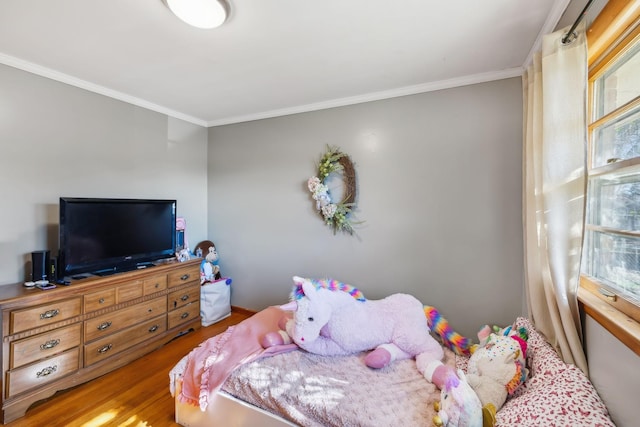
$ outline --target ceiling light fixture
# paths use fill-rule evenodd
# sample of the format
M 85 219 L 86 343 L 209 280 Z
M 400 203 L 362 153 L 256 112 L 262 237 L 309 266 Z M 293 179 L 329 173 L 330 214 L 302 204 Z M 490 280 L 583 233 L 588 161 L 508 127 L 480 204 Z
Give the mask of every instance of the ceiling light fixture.
M 169 9 L 179 18 L 188 24 L 198 28 L 207 29 L 215 28 L 223 24 L 227 18 L 229 8 L 226 0 L 163 0 Z

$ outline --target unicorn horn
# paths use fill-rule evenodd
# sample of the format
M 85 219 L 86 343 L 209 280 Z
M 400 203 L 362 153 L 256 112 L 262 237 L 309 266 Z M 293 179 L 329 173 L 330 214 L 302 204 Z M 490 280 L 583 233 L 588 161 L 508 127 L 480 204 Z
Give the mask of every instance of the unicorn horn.
M 285 311 L 297 311 L 298 306 L 297 305 L 297 301 L 294 300 L 286 304 L 280 306 L 279 308 Z

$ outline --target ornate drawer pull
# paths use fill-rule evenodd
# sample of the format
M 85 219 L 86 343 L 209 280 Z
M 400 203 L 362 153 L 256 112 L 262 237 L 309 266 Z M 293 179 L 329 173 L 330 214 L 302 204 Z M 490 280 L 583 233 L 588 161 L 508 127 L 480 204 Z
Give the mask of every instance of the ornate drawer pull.
M 189 315 L 189 313 L 188 312 L 184 312 L 181 316 L 181 319 L 184 319 L 188 317 Z
M 105 330 L 111 326 L 112 324 L 112 322 L 111 321 L 107 321 L 97 326 L 97 330 L 101 330 L 99 331 Z
M 51 349 L 55 347 L 59 344 L 60 344 L 60 339 L 56 339 L 54 340 L 50 340 L 39 346 L 41 350 L 46 350 Z
M 105 299 L 103 298 L 101 298 L 98 300 L 99 304 L 103 304 L 105 301 Z
M 189 299 L 189 295 L 183 295 L 180 299 L 183 301 L 187 301 Z
M 112 348 L 112 344 L 109 344 L 103 347 L 98 349 L 97 352 L 101 354 L 103 354 L 107 352 Z
M 148 329 L 150 330 L 147 330 L 151 333 L 155 332 L 159 329 L 158 325 L 155 325 Z
M 48 319 L 52 318 L 56 316 L 60 313 L 60 310 L 58 309 L 52 309 L 54 310 L 49 310 L 45 312 L 40 314 L 40 319 Z
M 47 367 L 36 373 L 37 378 L 45 377 L 57 371 L 57 365 L 53 365 L 55 366 L 51 366 Z
M 191 274 L 185 274 L 181 276 L 180 279 L 180 280 L 185 281 L 189 279 L 190 275 Z

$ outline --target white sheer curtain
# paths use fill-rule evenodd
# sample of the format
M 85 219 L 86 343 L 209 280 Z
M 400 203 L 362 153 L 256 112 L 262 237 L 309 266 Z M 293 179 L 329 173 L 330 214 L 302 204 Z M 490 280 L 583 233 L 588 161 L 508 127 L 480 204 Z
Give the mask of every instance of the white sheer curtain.
M 524 165 L 525 176 L 523 193 L 525 253 L 525 277 L 527 301 L 530 316 L 537 329 L 543 333 L 567 363 L 573 363 L 587 374 L 587 365 L 581 341 L 580 322 L 576 294 L 578 289 L 582 239 L 586 174 L 586 126 L 587 58 L 586 37 L 583 23 L 577 30 L 578 38 L 566 46 L 560 41 L 569 28 L 544 36 L 542 51 L 536 54 L 533 63 L 523 75 L 524 101 Z

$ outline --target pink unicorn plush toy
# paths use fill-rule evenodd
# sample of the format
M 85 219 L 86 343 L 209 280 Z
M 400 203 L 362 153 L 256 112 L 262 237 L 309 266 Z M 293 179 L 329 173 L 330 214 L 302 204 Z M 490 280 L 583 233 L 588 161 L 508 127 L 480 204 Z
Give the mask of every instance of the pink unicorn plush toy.
M 337 292 L 322 288 L 318 289 L 309 280 L 295 276 L 293 282 L 301 284 L 305 297 L 286 306 L 294 310 L 294 319 L 285 324 L 287 333 L 299 347 L 312 353 L 329 356 L 346 355 L 373 349 L 365 358 L 366 365 L 373 368 L 382 368 L 395 360 L 408 359 L 422 353 L 424 359 L 441 360 L 444 355 L 442 347 L 430 334 L 423 304 L 414 297 L 406 294 L 395 294 L 381 300 L 358 301 L 346 292 Z

